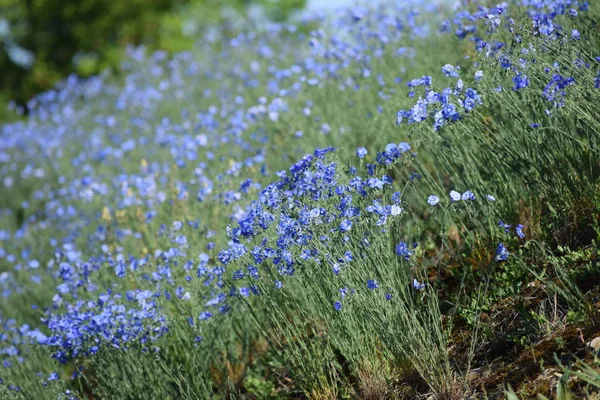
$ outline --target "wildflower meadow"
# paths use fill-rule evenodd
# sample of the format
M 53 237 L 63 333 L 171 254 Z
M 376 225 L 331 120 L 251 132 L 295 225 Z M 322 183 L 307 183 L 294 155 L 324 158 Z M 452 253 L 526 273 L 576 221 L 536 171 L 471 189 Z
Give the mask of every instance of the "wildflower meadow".
M 234 23 L 226 20 L 202 32 L 192 50 L 172 53 L 130 46 L 119 70 L 84 79 L 72 76 L 28 102 L 28 112 L 0 128 L 0 398 L 8 399 L 582 399 L 599 397 L 600 373 L 600 165 L 600 2 L 576 0 L 473 1 L 461 3 L 397 0 L 298 15 L 286 22 Z

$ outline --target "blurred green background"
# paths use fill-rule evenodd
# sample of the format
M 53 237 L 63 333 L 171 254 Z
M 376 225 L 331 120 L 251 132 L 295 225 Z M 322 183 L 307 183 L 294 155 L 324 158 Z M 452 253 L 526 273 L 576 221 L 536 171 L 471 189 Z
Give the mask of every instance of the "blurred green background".
M 0 119 L 6 120 L 11 118 L 7 105 L 12 100 L 26 111 L 27 101 L 37 94 L 51 88 L 60 80 L 72 73 L 85 77 L 95 74 L 107 68 L 114 69 L 124 59 L 126 45 L 145 45 L 150 51 L 158 49 L 175 52 L 193 48 L 194 44 L 201 40 L 204 27 L 219 23 L 234 16 L 238 20 L 259 18 L 280 21 L 285 20 L 305 7 L 305 0 L 0 0 Z

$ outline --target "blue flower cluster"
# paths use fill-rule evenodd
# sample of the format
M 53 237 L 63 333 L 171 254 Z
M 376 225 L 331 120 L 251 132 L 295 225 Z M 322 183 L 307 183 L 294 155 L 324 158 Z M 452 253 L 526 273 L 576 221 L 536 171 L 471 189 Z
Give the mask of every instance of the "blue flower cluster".
M 408 110 L 398 110 L 396 124 L 399 125 L 403 123 L 409 124 L 424 122 L 430 117 L 433 117 L 435 130 L 439 129 L 449 122 L 453 122 L 457 121 L 462 117 L 461 110 L 466 113 L 470 112 L 483 103 L 482 99 L 475 89 L 471 88 L 465 88 L 462 80 L 458 79 L 454 88 L 445 88 L 439 93 L 426 87 L 425 97 L 418 100 L 414 107 Z M 452 67 L 452 74 L 446 72 L 452 66 L 446 66 L 443 70 L 451 77 L 458 77 L 458 71 Z
M 452 20 L 445 21 L 442 25 L 442 32 L 449 32 L 453 29 L 457 37 L 472 40 L 481 61 L 472 62 L 473 67 L 477 69 L 482 61 L 494 68 L 500 67 L 501 71 L 511 71 L 514 92 L 532 87 L 527 71 L 538 61 L 533 56 L 537 50 L 531 44 L 523 45 L 521 35 L 517 33 L 523 26 L 516 26 L 514 19 L 505 17 L 509 4 L 504 2 L 491 8 L 481 7 L 475 12 L 459 11 Z M 447 64 L 442 67 L 443 74 L 450 79 L 456 79 L 455 87 L 446 87 L 438 93 L 431 88 L 432 80 L 430 76 L 408 82 L 410 98 L 415 96 L 415 86 L 425 86 L 423 95 L 411 109 L 398 111 L 396 122 L 399 125 L 425 122 L 431 118 L 436 131 L 448 124 L 457 121 L 479 106 L 484 105 L 484 100 L 475 88 L 466 87 L 460 76 L 460 67 Z M 569 34 L 555 20 L 561 16 L 578 17 L 579 13 L 588 11 L 589 3 L 585 1 L 540 0 L 536 1 L 522 0 L 513 6 L 526 7 L 535 34 L 551 41 L 580 40 L 580 32 L 575 30 Z M 557 72 L 550 79 L 543 91 L 543 97 L 558 108 L 563 106 L 567 87 L 577 84 L 575 78 L 558 73 L 558 71 L 572 69 L 555 63 L 554 68 Z M 498 30 L 506 30 L 514 39 L 512 43 L 498 41 Z M 468 80 L 476 85 L 482 83 L 483 71 L 479 70 Z M 592 68 L 592 63 L 577 59 L 574 67 Z M 502 85 L 493 88 L 497 92 L 502 91 Z M 548 52 L 543 46 L 540 52 Z M 550 68 L 546 68 L 545 72 L 550 72 Z
M 157 295 L 147 290 L 128 291 L 123 297 L 120 293 L 112 294 L 106 293 L 99 296 L 97 302 L 80 300 L 66 306 L 66 312 L 60 315 L 52 314 L 44 321 L 52 333 L 49 337 L 40 343 L 57 349 L 53 356 L 62 362 L 78 357 L 85 357 L 96 353 L 102 345 L 121 349 L 125 349 L 133 343 L 148 347 L 154 341 L 168 331 L 165 317 L 154 299 Z M 126 300 L 125 304 L 121 304 L 121 300 Z
M 361 177 L 353 166 L 346 173 L 337 162 L 328 161 L 327 154 L 333 152 L 334 148 L 318 149 L 291 166 L 288 171 L 277 173 L 281 179 L 268 185 L 260 192 L 258 201 L 253 201 L 238 220 L 238 226 L 229 229 L 230 245 L 218 253 L 218 259 L 225 267 L 231 264 L 246 265 L 245 270 L 237 270 L 233 277 L 235 282 L 247 277 L 250 287 L 230 288 L 229 292 L 223 292 L 219 298 L 224 301 L 227 295 L 261 294 L 251 282 L 264 278 L 259 271 L 277 270 L 275 275 L 268 273 L 264 277 L 276 276 L 272 283 L 276 288 L 281 287 L 281 279 L 294 276 L 296 268 L 310 261 L 330 264 L 334 275 L 338 275 L 353 258 L 352 252 L 347 251 L 339 258 L 333 252 L 323 252 L 320 248 L 337 239 L 348 243 L 353 225 L 368 223 L 371 219 L 378 226 L 385 226 L 388 220 L 402 214 L 400 194 L 393 195 L 392 204 L 384 204 L 378 199 L 371 200 L 371 205 L 364 206 L 366 200 L 378 195 L 385 188 L 391 186 L 392 181 L 387 175 L 377 175 L 378 170 L 399 162 L 403 158 L 413 158 L 408 143 L 386 145 L 385 151 L 377 154 L 377 163 L 367 165 L 368 177 Z M 217 306 L 221 301 L 217 301 L 206 306 Z M 377 286 L 371 282 L 368 287 Z

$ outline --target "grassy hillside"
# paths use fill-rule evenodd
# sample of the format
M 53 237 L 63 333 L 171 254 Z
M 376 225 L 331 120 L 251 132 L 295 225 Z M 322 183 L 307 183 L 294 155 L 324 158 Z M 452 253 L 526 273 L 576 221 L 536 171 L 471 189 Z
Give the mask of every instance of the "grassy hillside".
M 522 0 L 486 8 L 472 4 L 461 10 L 404 1 L 310 16 L 294 24 L 271 24 L 255 28 L 228 26 L 206 30 L 196 50 L 173 55 L 130 47 L 118 81 L 107 74 L 84 80 L 73 78 L 34 99 L 28 119 L 0 127 L 0 355 L 0 398 L 144 399 L 337 399 L 596 398 L 600 384 L 599 346 L 600 122 L 597 117 L 600 85 L 599 5 L 575 0 Z M 240 32 L 214 47 L 223 30 Z

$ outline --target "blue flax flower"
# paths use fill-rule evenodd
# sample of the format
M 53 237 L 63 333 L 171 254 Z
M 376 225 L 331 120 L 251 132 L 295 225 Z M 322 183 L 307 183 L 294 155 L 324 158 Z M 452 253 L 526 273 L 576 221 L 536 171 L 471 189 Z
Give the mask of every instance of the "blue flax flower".
M 345 232 L 350 230 L 353 224 L 352 221 L 348 220 L 349 219 L 345 219 L 341 222 L 340 229 L 341 231 Z
M 522 239 L 526 236 L 525 235 L 523 231 L 524 226 L 522 224 L 518 224 L 516 228 L 515 228 L 517 236 Z
M 378 288 L 378 282 L 375 280 L 369 280 L 368 279 L 367 284 L 368 289 L 373 290 Z
M 496 249 L 496 251 L 495 260 L 499 262 L 507 260 L 510 254 L 507 249 L 503 243 L 499 243 Z
M 419 283 L 417 279 L 413 279 L 412 286 L 413 288 L 417 290 L 421 290 L 425 287 L 425 283 L 421 284 L 422 283 Z
M 427 201 L 429 205 L 434 206 L 438 204 L 440 200 L 438 196 L 434 195 L 430 195 Z
M 461 194 L 459 192 L 452 190 L 450 193 L 451 200 L 454 202 L 460 201 L 461 199 Z
M 402 241 L 398 243 L 395 250 L 397 255 L 404 258 L 405 260 L 409 260 L 410 256 L 413 254 L 413 251 L 409 250 L 407 243 Z

